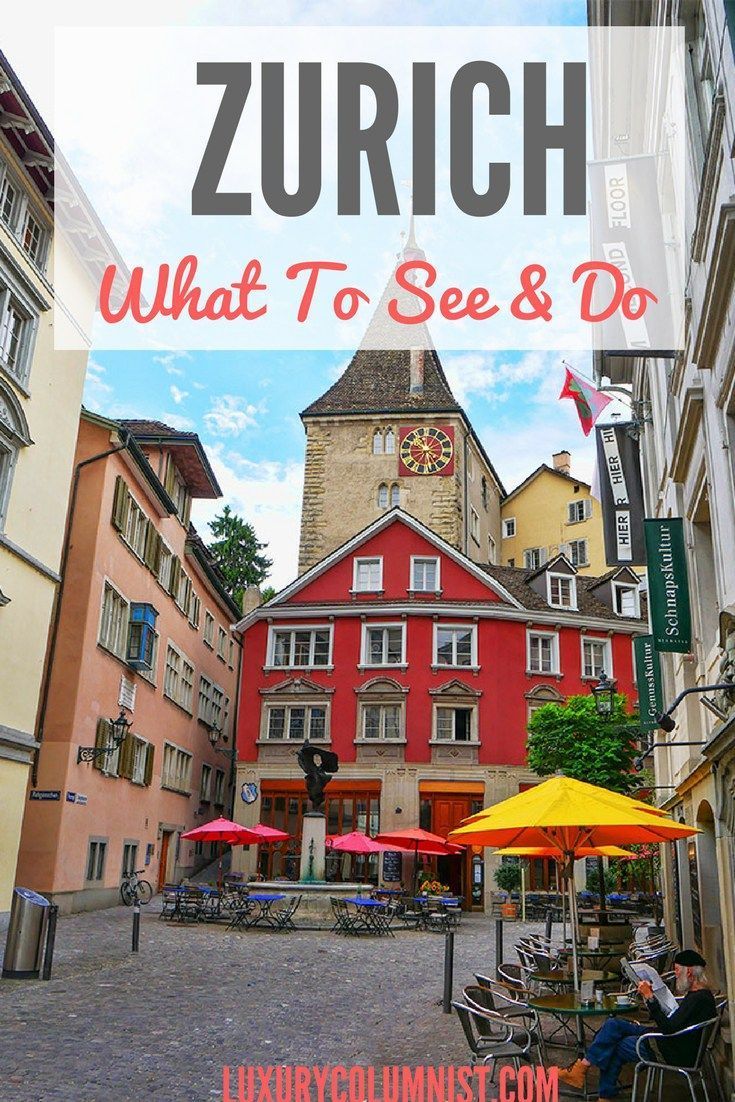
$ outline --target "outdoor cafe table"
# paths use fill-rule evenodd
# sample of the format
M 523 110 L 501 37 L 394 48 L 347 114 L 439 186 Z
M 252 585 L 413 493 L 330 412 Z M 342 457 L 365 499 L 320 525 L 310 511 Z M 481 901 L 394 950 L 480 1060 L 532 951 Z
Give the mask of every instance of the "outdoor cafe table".
M 275 927 L 275 922 L 270 913 L 274 903 L 286 898 L 285 893 L 250 893 L 247 898 L 247 902 L 257 904 L 256 908 L 252 912 L 248 909 L 244 908 L 237 913 L 229 927 L 233 929 L 243 925 L 247 928 L 260 925 Z
M 589 1019 L 627 1014 L 640 1008 L 635 999 L 621 1006 L 614 995 L 604 995 L 602 1003 L 583 1004 L 578 992 L 531 996 L 528 1000 L 528 1005 L 538 1012 L 551 1016 L 559 1023 L 559 1027 L 551 1036 L 555 1036 L 560 1029 L 570 1035 L 569 1019 L 574 1019 L 578 1057 L 584 1056 L 585 1046 L 584 1026 Z
M 363 909 L 367 932 L 378 934 L 389 932 L 386 922 L 386 906 L 384 902 L 368 897 L 359 896 L 345 898 L 344 902 Z
M 532 972 L 529 977 L 532 981 L 555 988 L 573 987 L 573 976 L 560 970 L 553 971 L 540 971 Z M 584 969 L 581 973 L 581 981 L 593 981 L 596 986 L 603 986 L 610 983 L 620 983 L 620 975 L 610 972 L 596 970 Z

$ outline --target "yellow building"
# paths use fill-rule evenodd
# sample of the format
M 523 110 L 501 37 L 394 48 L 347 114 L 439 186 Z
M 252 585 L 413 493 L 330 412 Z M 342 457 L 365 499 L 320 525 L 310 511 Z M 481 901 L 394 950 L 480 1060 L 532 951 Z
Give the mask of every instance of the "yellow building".
M 501 537 L 500 560 L 502 565 L 536 569 L 560 553 L 564 554 L 582 575 L 603 576 L 609 568 L 605 561 L 601 503 L 592 498 L 589 484 L 571 475 L 571 455 L 567 450 L 552 455 L 553 467 L 543 463 L 501 502 Z
M 54 334 L 71 325 L 80 336 L 90 334 L 100 268 L 115 256 L 110 244 L 70 174 L 55 180 L 52 137 L 4 56 L 0 55 L 0 405 L 0 912 L 8 909 L 11 900 L 23 813 L 27 798 L 50 797 L 27 789 L 39 733 L 37 723 L 43 692 L 45 655 L 60 579 L 67 507 L 88 351 L 54 351 Z M 54 234 L 54 206 L 64 201 L 75 204 L 80 236 Z M 51 272 L 65 271 L 63 303 L 55 297 Z M 90 240 L 96 247 L 96 261 L 90 260 Z

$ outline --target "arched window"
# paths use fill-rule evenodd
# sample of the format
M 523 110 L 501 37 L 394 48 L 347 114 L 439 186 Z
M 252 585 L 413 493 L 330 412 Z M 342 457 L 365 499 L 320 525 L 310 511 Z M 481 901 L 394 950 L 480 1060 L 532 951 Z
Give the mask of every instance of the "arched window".
M 386 454 L 395 454 L 395 435 L 392 428 L 388 428 L 385 433 L 384 440 L 384 450 Z
M 22 409 L 17 399 L 11 390 L 0 383 L 0 531 L 4 526 L 13 474 L 19 450 L 31 443 L 26 420 Z
M 400 505 L 400 492 L 398 484 L 394 483 L 391 487 L 390 500 L 391 507 L 396 507 Z
M 378 507 L 382 509 L 387 509 L 388 507 L 389 496 L 388 487 L 385 483 L 381 483 L 378 489 Z
M 383 435 L 381 429 L 376 429 L 373 435 L 372 448 L 373 454 L 383 454 Z

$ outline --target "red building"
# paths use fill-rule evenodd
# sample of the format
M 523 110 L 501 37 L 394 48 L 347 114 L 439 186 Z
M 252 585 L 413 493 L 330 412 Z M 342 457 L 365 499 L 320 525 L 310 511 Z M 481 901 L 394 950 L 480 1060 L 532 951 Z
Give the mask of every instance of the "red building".
M 444 834 L 466 815 L 512 795 L 537 780 L 524 763 L 528 718 L 535 706 L 589 691 L 603 670 L 617 681 L 618 690 L 634 700 L 632 637 L 645 630 L 644 621 L 615 613 L 614 590 L 629 586 L 639 613 L 638 578 L 624 567 L 601 578 L 582 577 L 562 555 L 534 571 L 476 563 L 406 513 L 394 508 L 304 573 L 266 605 L 251 610 L 238 625 L 243 644 L 241 699 L 238 723 L 238 786 L 235 815 L 244 822 L 264 821 L 288 830 L 295 840 L 281 850 L 260 854 L 261 870 L 267 875 L 298 875 L 299 840 L 306 800 L 296 754 L 305 737 L 338 753 L 341 767 L 327 790 L 328 833 L 418 825 Z M 448 860 L 438 873 L 477 907 L 493 887 L 488 873 L 497 859 L 469 851 L 463 859 Z M 532 885 L 548 884 L 549 870 L 540 862 L 533 871 Z M 252 871 L 255 855 L 240 855 L 245 871 Z

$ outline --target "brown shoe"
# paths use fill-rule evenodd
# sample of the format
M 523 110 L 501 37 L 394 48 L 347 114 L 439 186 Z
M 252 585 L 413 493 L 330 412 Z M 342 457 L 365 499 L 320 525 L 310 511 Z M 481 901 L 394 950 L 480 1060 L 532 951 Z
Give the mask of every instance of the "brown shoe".
M 587 1066 L 581 1060 L 577 1060 L 570 1068 L 558 1070 L 558 1080 L 562 1083 L 576 1088 L 580 1088 L 584 1086 L 587 1073 Z

